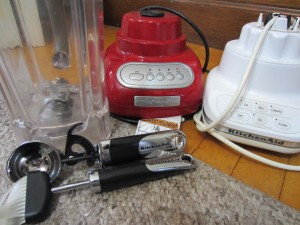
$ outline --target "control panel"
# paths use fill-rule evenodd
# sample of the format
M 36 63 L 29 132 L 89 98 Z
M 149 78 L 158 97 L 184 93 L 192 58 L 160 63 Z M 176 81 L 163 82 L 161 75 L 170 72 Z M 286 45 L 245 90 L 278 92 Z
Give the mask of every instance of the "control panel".
M 300 114 L 300 109 L 281 105 L 260 101 L 255 100 L 246 98 L 241 98 L 237 105 L 236 105 L 227 119 L 231 121 L 236 123 L 254 126 L 278 132 L 290 134 L 300 132 L 299 122 L 298 116 L 296 116 Z M 217 98 L 218 111 L 222 112 L 225 108 L 224 103 L 228 103 L 232 97 L 227 95 L 222 95 Z
M 141 63 L 131 62 L 121 65 L 117 72 L 117 78 L 120 83 L 124 86 L 129 88 L 150 89 L 166 89 L 183 88 L 188 86 L 192 84 L 194 80 L 194 74 L 191 68 L 185 64 L 181 63 Z

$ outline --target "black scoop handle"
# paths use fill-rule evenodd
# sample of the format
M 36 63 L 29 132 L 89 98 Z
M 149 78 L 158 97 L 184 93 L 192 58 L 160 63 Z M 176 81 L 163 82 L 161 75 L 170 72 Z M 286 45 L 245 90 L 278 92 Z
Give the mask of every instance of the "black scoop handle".
M 168 176 L 173 175 L 179 171 L 164 171 L 154 172 L 148 169 L 144 163 L 140 163 L 133 166 L 126 166 L 122 168 L 118 168 L 107 170 L 98 170 L 101 188 L 100 192 L 106 192 L 111 191 L 122 188 L 132 186 L 153 180 L 164 178 Z
M 125 187 L 131 186 L 145 182 L 162 178 L 180 173 L 184 171 L 190 170 L 194 168 L 194 160 L 192 156 L 187 154 L 178 154 L 161 157 L 149 159 L 141 161 L 133 162 L 127 164 L 123 164 L 119 166 L 111 167 L 104 169 L 96 169 L 89 172 L 89 180 L 69 184 L 51 189 L 53 193 L 59 193 L 65 191 L 73 190 L 81 188 L 91 187 L 94 192 L 104 192 L 111 191 Z
M 176 155 L 157 158 L 149 159 L 137 162 L 133 162 L 128 164 L 124 164 L 120 166 L 108 168 L 104 170 L 98 170 L 99 180 L 100 184 L 100 188 L 99 192 L 105 192 L 146 182 L 171 176 L 182 172 L 194 168 L 193 159 L 190 155 L 186 154 L 179 154 L 181 155 Z
M 21 179 L 27 179 L 26 187 L 25 210 L 25 221 L 30 224 L 34 223 L 35 224 L 44 221 L 50 213 L 50 205 L 52 197 L 51 186 L 49 175 L 45 172 L 41 171 L 28 172 L 27 177 Z M 16 182 L 23 182 L 20 180 Z

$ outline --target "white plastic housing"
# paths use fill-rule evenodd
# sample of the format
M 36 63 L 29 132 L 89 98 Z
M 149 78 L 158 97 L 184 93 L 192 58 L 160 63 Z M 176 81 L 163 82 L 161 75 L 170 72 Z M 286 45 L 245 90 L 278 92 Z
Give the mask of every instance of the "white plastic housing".
M 299 29 L 287 29 L 287 18 L 279 18 L 268 33 L 267 36 L 259 53 L 248 82 L 243 92 L 240 100 L 217 129 L 225 136 L 231 140 L 275 151 L 287 153 L 295 153 L 300 151 L 300 42 L 300 33 Z M 242 29 L 239 39 L 231 41 L 227 43 L 219 66 L 215 68 L 209 73 L 206 84 L 204 96 L 204 111 L 207 120 L 215 120 L 226 107 L 234 94 L 244 74 L 251 54 L 263 28 L 262 24 L 253 22 L 245 25 Z

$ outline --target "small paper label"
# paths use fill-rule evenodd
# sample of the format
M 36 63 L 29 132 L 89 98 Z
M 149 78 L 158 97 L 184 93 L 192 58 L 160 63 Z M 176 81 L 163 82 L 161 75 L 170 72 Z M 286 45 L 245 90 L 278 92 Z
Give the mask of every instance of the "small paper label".
M 151 133 L 168 130 L 178 130 L 180 129 L 181 121 L 181 116 L 175 116 L 173 117 L 161 118 L 147 119 L 143 119 L 139 121 L 136 132 L 136 135 L 140 134 Z

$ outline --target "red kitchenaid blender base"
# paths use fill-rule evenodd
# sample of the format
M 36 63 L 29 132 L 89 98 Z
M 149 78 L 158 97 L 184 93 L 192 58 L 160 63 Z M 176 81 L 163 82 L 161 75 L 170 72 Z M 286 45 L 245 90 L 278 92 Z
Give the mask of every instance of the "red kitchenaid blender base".
M 130 62 L 140 62 L 140 57 L 133 55 L 125 54 L 118 51 L 118 47 L 115 43 L 107 49 L 106 54 L 106 92 L 109 102 L 109 107 L 111 112 L 118 115 L 135 118 L 145 118 L 166 117 L 180 115 L 186 115 L 191 114 L 198 110 L 202 99 L 203 83 L 201 67 L 197 57 L 191 49 L 187 47 L 186 50 L 179 54 L 175 55 L 157 58 L 155 57 L 145 57 L 143 62 L 154 63 L 158 62 L 163 63 L 179 62 L 187 65 L 191 68 L 195 75 L 193 83 L 189 86 L 184 88 L 166 89 L 144 89 L 124 87 L 118 80 L 116 75 L 119 67 L 124 64 Z M 134 105 L 134 96 L 180 96 L 180 105 L 172 107 L 139 107 Z
M 181 27 L 180 18 L 172 14 L 166 13 L 161 17 L 147 17 L 143 16 L 138 12 L 132 12 L 124 15 L 122 22 L 122 27 L 117 34 L 117 41 L 107 48 L 105 55 L 105 64 L 106 74 L 105 79 L 106 93 L 109 103 L 110 112 L 120 116 L 135 118 L 145 118 L 166 117 L 192 114 L 198 110 L 202 100 L 203 84 L 203 75 L 200 63 L 196 55 L 190 48 L 186 46 L 186 39 L 185 35 L 181 34 Z M 147 66 L 158 64 L 166 66 L 176 63 L 187 66 L 193 72 L 193 81 L 188 85 L 179 86 L 172 88 L 152 88 L 152 82 L 145 80 L 143 85 L 134 87 L 125 85 L 120 82 L 120 76 L 118 79 L 118 70 L 128 63 L 139 63 Z M 154 98 L 149 101 L 155 101 L 156 97 L 164 97 L 175 96 L 179 100 L 175 106 L 164 105 L 157 107 L 157 103 L 154 108 L 150 103 L 143 106 L 135 105 L 135 96 Z

